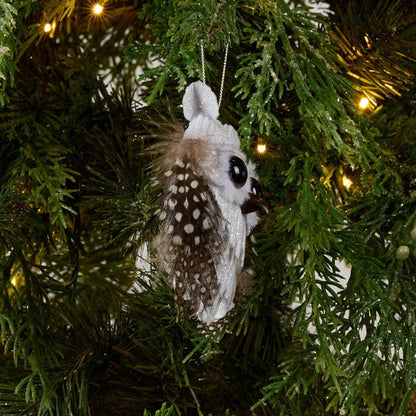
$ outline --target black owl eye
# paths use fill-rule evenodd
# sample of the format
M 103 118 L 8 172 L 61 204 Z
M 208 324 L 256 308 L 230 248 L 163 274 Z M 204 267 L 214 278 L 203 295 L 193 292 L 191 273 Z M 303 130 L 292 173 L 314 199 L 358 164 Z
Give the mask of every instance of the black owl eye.
M 232 156 L 229 161 L 229 172 L 230 178 L 233 183 L 235 187 L 240 188 L 244 186 L 247 180 L 248 173 L 247 171 L 247 167 L 244 161 L 236 156 Z
M 252 177 L 251 180 L 250 184 L 251 186 L 251 193 L 257 196 L 262 197 L 263 197 L 263 192 L 261 187 L 259 183 L 256 179 Z

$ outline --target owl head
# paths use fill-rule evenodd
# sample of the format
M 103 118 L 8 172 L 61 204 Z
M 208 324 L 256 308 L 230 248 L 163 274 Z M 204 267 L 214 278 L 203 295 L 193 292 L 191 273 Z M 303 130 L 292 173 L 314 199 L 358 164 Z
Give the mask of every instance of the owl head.
M 262 199 L 261 190 L 253 163 L 247 160 L 246 156 L 240 149 L 240 142 L 237 132 L 232 126 L 221 123 L 217 118 L 219 114 L 219 108 L 216 96 L 208 86 L 200 81 L 196 81 L 188 86 L 183 98 L 183 109 L 185 118 L 189 121 L 189 125 L 184 134 L 183 140 L 190 139 L 202 140 L 204 144 L 210 145 L 215 152 L 216 160 L 215 169 L 206 169 L 206 175 L 211 175 L 214 182 L 222 189 L 222 193 L 225 198 L 241 207 L 244 215 L 255 214 L 247 218 L 253 227 L 258 220 L 254 223 L 258 211 L 265 212 L 266 206 Z

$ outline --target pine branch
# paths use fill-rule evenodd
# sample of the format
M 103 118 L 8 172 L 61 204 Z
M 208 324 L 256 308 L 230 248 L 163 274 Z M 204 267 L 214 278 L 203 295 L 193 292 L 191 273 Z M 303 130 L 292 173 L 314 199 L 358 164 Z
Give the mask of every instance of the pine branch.
M 13 84 L 14 72 L 13 59 L 17 46 L 16 47 L 17 39 L 13 36 L 13 31 L 16 26 L 16 20 L 17 10 L 8 2 L 2 2 L 0 5 L 0 30 L 3 35 L 0 41 L 0 105 L 4 105 L 5 100 L 4 91 L 7 79 L 9 76 L 12 84 Z
M 349 78 L 359 92 L 367 96 L 374 103 L 390 97 L 399 96 L 410 88 L 414 81 L 412 75 L 415 69 L 416 62 L 414 58 L 416 26 L 410 17 L 414 11 L 408 2 L 397 0 L 396 1 L 366 2 L 350 1 L 346 4 L 339 4 L 335 1 L 333 7 L 336 11 L 336 18 L 334 19 L 332 36 L 339 42 L 342 60 L 348 67 L 348 74 Z

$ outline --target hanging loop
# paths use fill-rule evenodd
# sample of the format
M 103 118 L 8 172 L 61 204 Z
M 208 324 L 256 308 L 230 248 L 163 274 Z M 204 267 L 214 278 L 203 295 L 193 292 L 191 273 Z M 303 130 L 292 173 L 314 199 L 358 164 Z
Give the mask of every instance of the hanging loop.
M 223 93 L 224 84 L 226 68 L 228 56 L 228 50 L 229 46 L 227 42 L 226 46 L 224 60 L 222 74 L 221 82 L 220 86 L 219 103 L 218 102 L 219 107 L 220 107 L 222 99 Z
M 221 80 L 219 98 L 218 103 L 218 107 L 220 107 L 223 95 L 224 83 L 225 79 L 226 65 L 227 67 L 228 53 L 229 45 L 227 42 L 226 46 L 223 65 Z M 203 42 L 201 39 L 201 55 L 202 77 L 202 81 L 205 85 L 206 84 L 205 71 L 205 64 L 204 49 Z
M 204 84 L 206 84 L 205 73 L 205 66 L 204 49 L 203 42 L 201 39 L 201 57 L 202 75 L 202 80 Z

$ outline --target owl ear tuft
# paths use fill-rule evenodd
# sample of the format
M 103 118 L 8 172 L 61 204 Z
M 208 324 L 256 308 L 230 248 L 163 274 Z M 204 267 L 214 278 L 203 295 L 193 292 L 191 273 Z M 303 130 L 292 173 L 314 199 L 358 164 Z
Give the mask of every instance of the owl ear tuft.
M 199 115 L 208 116 L 217 119 L 219 115 L 219 107 L 216 96 L 211 89 L 207 85 L 200 81 L 196 81 L 189 85 L 186 89 L 183 99 L 183 112 L 186 119 L 190 121 Z

